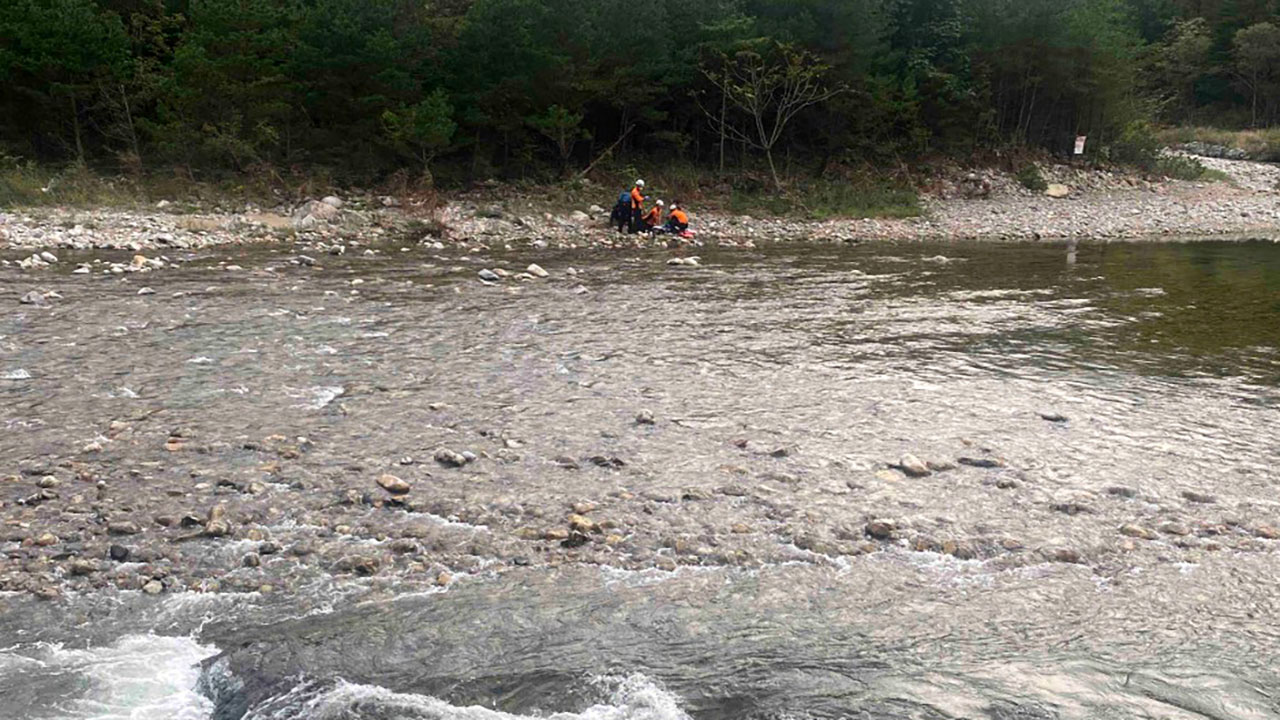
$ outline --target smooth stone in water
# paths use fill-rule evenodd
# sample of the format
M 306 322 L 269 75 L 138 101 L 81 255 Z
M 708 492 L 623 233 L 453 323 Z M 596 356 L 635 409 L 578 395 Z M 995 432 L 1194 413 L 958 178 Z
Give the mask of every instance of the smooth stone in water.
M 549 276 L 549 273 L 536 263 L 529 265 L 526 271 L 530 274 L 538 278 L 545 278 Z
M 1143 527 L 1133 524 L 1125 524 L 1120 529 L 1121 534 L 1130 537 L 1147 540 L 1155 538 L 1155 533 Z
M 899 465 L 908 476 L 915 477 L 924 477 L 930 475 L 931 471 L 926 464 L 913 454 L 906 454 L 901 459 Z
M 388 474 L 384 474 L 377 479 L 378 485 L 391 494 L 405 494 L 410 492 L 412 486 L 406 481 L 396 476 Z
M 461 467 L 468 463 L 467 458 L 463 455 L 447 448 L 441 448 L 435 452 L 434 457 L 437 463 L 449 467 Z
M 885 540 L 891 538 L 896 529 L 895 523 L 890 520 L 877 519 L 868 522 L 865 528 L 866 535 L 876 539 Z

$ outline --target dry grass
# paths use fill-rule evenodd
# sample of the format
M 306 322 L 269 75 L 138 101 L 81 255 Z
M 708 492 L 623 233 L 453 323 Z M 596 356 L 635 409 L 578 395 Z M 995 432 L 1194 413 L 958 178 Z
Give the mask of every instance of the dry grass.
M 1275 162 L 1280 161 L 1280 127 L 1248 130 L 1229 130 L 1207 127 L 1175 127 L 1158 130 L 1157 137 L 1165 145 L 1177 145 L 1193 142 L 1198 142 L 1243 150 L 1254 159 Z

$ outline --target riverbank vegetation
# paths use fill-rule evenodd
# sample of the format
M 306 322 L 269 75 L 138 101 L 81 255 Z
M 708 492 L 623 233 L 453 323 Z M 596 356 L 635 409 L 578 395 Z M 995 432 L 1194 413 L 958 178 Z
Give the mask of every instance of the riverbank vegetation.
M 0 202 L 21 202 L 91 190 L 81 167 L 123 178 L 119 186 L 208 183 L 295 190 L 326 182 L 407 188 L 460 187 L 488 179 L 541 183 L 667 173 L 729 202 L 818 215 L 910 212 L 908 168 L 941 159 L 966 163 L 1071 153 L 1077 135 L 1088 135 L 1086 162 L 1125 162 L 1154 173 L 1194 176 L 1196 165 L 1158 157 L 1161 123 L 1250 128 L 1233 139 L 1275 149 L 1280 109 L 1280 11 L 1274 3 L 1215 0 L 505 0 L 13 0 L 0 6 L 0 145 L 6 156 Z M 897 180 L 868 184 L 868 174 Z

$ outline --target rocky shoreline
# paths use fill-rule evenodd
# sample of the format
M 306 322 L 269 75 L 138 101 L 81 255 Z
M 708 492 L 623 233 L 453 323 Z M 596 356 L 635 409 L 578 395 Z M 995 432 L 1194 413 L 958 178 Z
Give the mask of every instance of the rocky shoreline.
M 1026 190 L 1009 175 L 997 172 L 955 173 L 922 194 L 923 216 L 904 219 L 811 220 L 731 215 L 694 208 L 695 244 L 748 248 L 758 243 L 798 241 L 823 242 L 988 240 L 996 241 L 1081 240 L 1153 240 L 1211 236 L 1280 239 L 1280 166 L 1241 160 L 1200 158 L 1205 165 L 1228 176 L 1227 182 L 1152 181 L 1129 175 L 1055 165 L 1045 171 L 1055 197 Z M 219 246 L 286 241 L 319 251 L 344 252 L 387 240 L 411 240 L 439 247 L 564 249 L 645 247 L 669 241 L 617 234 L 608 227 L 608 210 L 598 205 L 569 210 L 541 211 L 525 196 L 510 197 L 506 189 L 491 187 L 455 197 L 435 210 L 389 197 L 321 198 L 292 207 L 201 210 L 163 201 L 151 208 L 117 209 L 32 208 L 0 212 L 0 250 L 33 250 L 29 270 L 42 268 L 39 250 L 124 250 L 140 252 L 195 250 Z

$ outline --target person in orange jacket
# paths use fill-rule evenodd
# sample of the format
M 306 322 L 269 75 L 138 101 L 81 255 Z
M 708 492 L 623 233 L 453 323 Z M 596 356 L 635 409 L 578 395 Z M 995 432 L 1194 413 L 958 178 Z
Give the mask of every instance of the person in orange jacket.
M 679 201 L 672 202 L 672 204 L 666 225 L 666 230 L 674 234 L 678 234 L 687 231 L 689 226 L 689 217 L 681 207 Z
M 642 179 L 638 179 L 631 191 L 631 232 L 634 233 L 642 230 L 642 218 L 643 204 L 646 199 L 642 192 L 646 182 Z
M 661 214 L 665 202 L 661 200 L 657 200 L 655 204 L 642 216 L 640 229 L 641 231 L 652 232 L 656 231 L 661 222 Z

